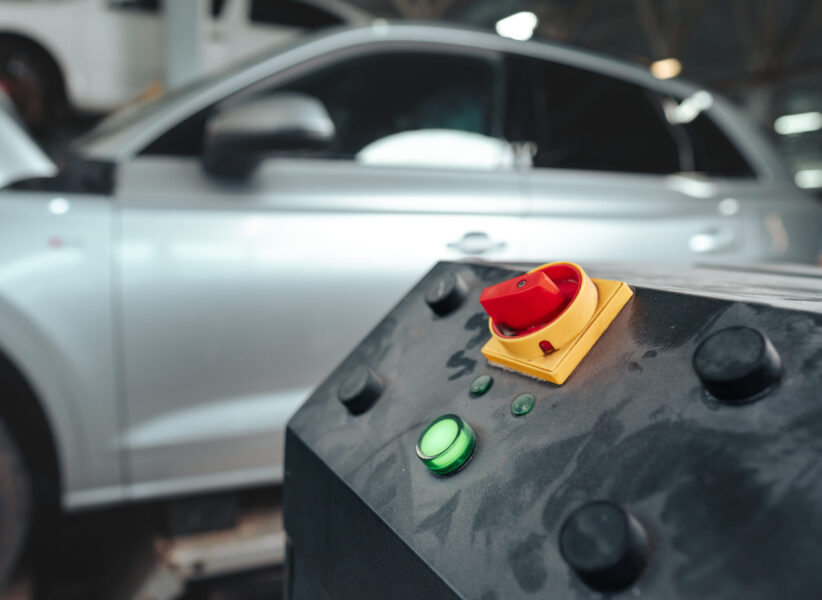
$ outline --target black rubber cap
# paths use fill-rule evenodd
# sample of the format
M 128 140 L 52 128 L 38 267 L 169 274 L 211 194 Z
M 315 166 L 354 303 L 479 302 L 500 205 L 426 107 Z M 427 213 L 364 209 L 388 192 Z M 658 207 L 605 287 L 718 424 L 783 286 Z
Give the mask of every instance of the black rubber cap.
M 602 500 L 588 503 L 577 509 L 563 523 L 559 538 L 560 552 L 566 562 L 589 587 L 598 591 L 613 592 L 627 588 L 640 577 L 648 561 L 648 545 L 647 536 L 640 523 L 621 506 L 609 501 Z
M 762 333 L 752 328 L 739 326 L 723 329 L 714 333 L 700 343 L 695 352 L 693 360 L 693 366 L 704 387 L 714 396 L 720 400 L 735 403 L 748 401 L 779 381 L 781 373 L 781 359 L 769 339 Z
M 360 414 L 368 410 L 376 401 L 382 393 L 383 385 L 378 375 L 371 369 L 363 364 L 353 368 L 349 374 L 343 381 L 338 390 L 338 398 L 352 414 Z
M 425 300 L 433 312 L 441 316 L 445 316 L 460 306 L 464 300 L 467 294 L 468 288 L 464 281 L 456 273 L 446 273 L 437 279 L 428 289 L 425 295 Z

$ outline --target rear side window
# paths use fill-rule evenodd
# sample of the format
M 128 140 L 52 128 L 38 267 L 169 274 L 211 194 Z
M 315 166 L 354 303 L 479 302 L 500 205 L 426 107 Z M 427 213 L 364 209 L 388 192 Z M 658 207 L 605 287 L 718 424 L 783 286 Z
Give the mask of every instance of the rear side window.
M 527 62 L 525 70 L 532 85 L 529 93 L 532 115 L 527 126 L 520 126 L 529 141 L 536 142 L 535 166 L 540 167 L 659 174 L 679 172 L 679 158 L 676 142 L 662 115 L 661 107 L 645 89 L 618 79 L 569 66 L 533 59 L 521 59 Z
M 250 4 L 250 12 L 249 17 L 252 22 L 264 24 L 288 26 L 306 29 L 315 29 L 342 24 L 343 20 L 339 16 L 317 7 L 294 0 L 252 0 Z
M 719 129 L 706 114 L 701 114 L 689 123 L 682 125 L 686 132 L 690 141 L 694 167 L 695 171 L 709 175 L 721 177 L 751 177 L 755 175 L 749 164 L 734 145 Z

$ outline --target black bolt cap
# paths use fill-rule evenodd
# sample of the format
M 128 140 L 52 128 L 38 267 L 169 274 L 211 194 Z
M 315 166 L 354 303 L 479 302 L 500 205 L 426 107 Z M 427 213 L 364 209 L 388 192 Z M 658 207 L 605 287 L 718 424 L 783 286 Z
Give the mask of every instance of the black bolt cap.
M 456 273 L 446 273 L 437 279 L 428 289 L 425 295 L 425 300 L 433 312 L 441 316 L 445 316 L 461 305 L 467 294 L 468 288 L 464 281 Z
M 781 374 L 781 359 L 769 339 L 762 333 L 752 328 L 739 326 L 723 329 L 714 333 L 700 343 L 695 352 L 693 359 L 693 366 L 704 387 L 714 396 L 720 400 L 733 403 L 745 402 L 778 382 Z
M 360 365 L 353 368 L 338 389 L 338 398 L 352 414 L 360 414 L 368 410 L 376 401 L 382 393 L 383 385 L 378 375 L 370 368 L 364 365 Z
M 639 578 L 648 561 L 648 546 L 647 535 L 639 522 L 622 507 L 610 501 L 601 500 L 588 503 L 574 511 L 563 523 L 559 538 L 560 551 L 564 560 L 589 587 L 598 591 L 613 592 L 627 588 Z

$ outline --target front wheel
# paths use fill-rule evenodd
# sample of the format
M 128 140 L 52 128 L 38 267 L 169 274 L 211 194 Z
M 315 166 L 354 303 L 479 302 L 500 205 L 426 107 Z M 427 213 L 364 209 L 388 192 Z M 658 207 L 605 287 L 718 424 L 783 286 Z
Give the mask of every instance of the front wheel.
M 29 477 L 17 445 L 1 420 L 0 423 L 0 591 L 4 589 L 11 571 L 23 546 L 29 526 L 31 501 L 31 489 Z

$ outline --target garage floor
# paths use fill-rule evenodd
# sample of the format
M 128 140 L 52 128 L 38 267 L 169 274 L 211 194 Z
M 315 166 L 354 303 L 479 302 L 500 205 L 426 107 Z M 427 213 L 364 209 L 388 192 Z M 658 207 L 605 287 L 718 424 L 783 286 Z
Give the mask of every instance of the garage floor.
M 62 517 L 26 554 L 12 586 L 0 595 L 0 600 L 116 600 L 136 597 L 148 600 L 249 600 L 282 598 L 283 574 L 282 559 L 281 494 L 278 487 L 229 496 L 238 511 L 235 527 L 173 537 L 169 532 L 180 525 L 170 524 L 168 503 L 144 504 L 103 510 Z

